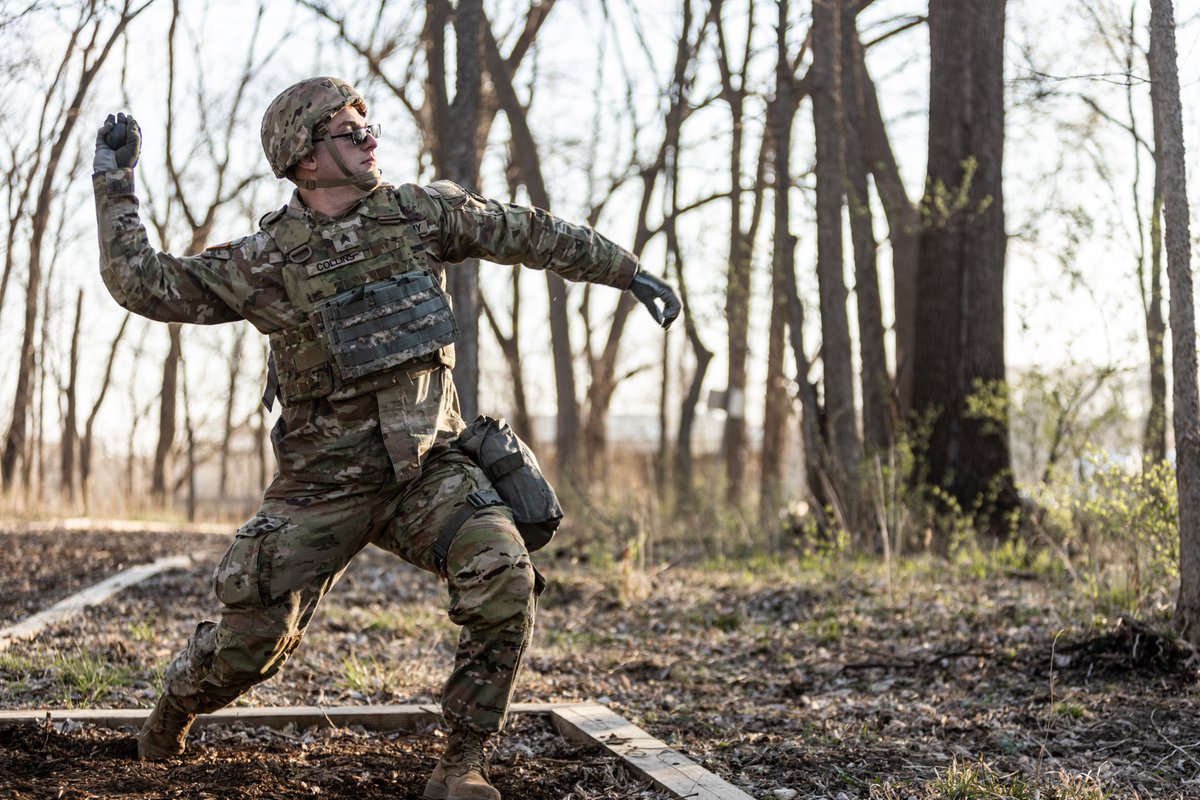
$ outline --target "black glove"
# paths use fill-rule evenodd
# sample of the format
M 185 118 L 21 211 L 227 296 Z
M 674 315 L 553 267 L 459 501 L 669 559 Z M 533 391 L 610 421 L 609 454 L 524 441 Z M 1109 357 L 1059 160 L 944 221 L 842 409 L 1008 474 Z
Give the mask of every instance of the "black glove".
M 654 318 L 664 329 L 668 329 L 681 312 L 681 303 L 673 289 L 666 283 L 655 276 L 639 270 L 635 275 L 629 289 L 634 295 L 649 311 Z M 655 300 L 661 300 L 664 307 L 660 310 L 656 304 Z
M 121 112 L 115 116 L 110 114 L 97 133 L 96 148 L 93 164 L 94 174 L 122 168 L 131 168 L 136 165 L 140 152 L 141 139 L 139 126 L 131 116 Z

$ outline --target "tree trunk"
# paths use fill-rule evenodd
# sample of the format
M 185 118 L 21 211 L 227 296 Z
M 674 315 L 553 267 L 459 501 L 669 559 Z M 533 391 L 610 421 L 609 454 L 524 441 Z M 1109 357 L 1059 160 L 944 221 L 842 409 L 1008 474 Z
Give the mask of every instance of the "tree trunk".
M 187 485 L 186 500 L 186 517 L 189 522 L 194 522 L 196 518 L 197 503 L 196 482 L 196 473 L 197 465 L 195 432 L 191 411 L 190 396 L 186 372 L 186 367 L 180 355 L 180 364 L 182 376 L 182 393 L 186 442 L 186 454 L 187 468 L 186 481 Z
M 1148 349 L 1150 404 L 1143 441 L 1143 460 L 1157 465 L 1166 459 L 1166 392 L 1165 344 L 1166 324 L 1163 313 L 1162 278 L 1163 240 L 1163 193 L 1166 180 L 1163 160 L 1157 157 L 1162 147 L 1162 125 L 1155 122 L 1154 129 L 1155 167 L 1150 230 L 1151 250 L 1149 284 L 1149 294 L 1145 311 Z
M 663 227 L 670 261 L 673 266 L 683 309 L 690 309 L 687 286 L 676 224 L 680 210 L 678 186 L 679 182 L 682 120 L 687 104 L 687 64 L 691 61 L 689 38 L 693 17 L 691 0 L 683 0 L 681 34 L 677 46 L 677 53 L 672 86 L 672 97 L 676 98 L 668 118 L 664 157 L 665 188 L 671 204 Z M 672 480 L 675 490 L 675 502 L 678 509 L 690 507 L 694 497 L 694 463 L 691 439 L 704 380 L 714 354 L 703 344 L 691 313 L 684 313 L 683 318 L 686 335 L 697 363 L 685 396 L 682 400 L 672 461 Z
M 470 191 L 478 190 L 478 172 L 481 153 L 476 140 L 481 113 L 483 38 L 483 17 L 482 0 L 459 0 L 454 18 L 456 45 L 456 77 L 455 96 L 448 112 L 454 122 L 446 132 L 447 175 Z M 454 372 L 462 414 L 468 421 L 479 413 L 479 327 L 480 305 L 478 294 L 478 260 L 470 259 L 448 270 L 447 281 L 460 336 L 455 344 L 456 361 Z
M 856 26 L 856 5 L 843 2 L 841 22 L 842 115 L 844 130 L 847 204 L 855 264 L 855 295 L 857 304 L 861 369 L 860 377 L 863 440 L 867 454 L 887 453 L 892 443 L 891 406 L 891 381 L 888 374 L 881 303 L 867 165 L 862 144 L 863 118 L 863 101 L 858 58 L 853 51 L 860 46 Z
M 918 277 L 917 346 L 914 361 L 914 407 L 933 420 L 923 462 L 926 480 L 947 490 L 962 509 L 999 536 L 1007 533 L 1018 502 L 1011 472 L 1005 375 L 1003 287 L 1006 245 L 1002 183 L 1004 132 L 1003 52 L 1005 0 L 932 0 L 929 17 L 931 53 L 929 157 Z
M 1200 645 L 1200 402 L 1197 395 L 1196 330 L 1190 260 L 1189 208 L 1186 187 L 1186 170 L 1175 36 L 1174 9 L 1170 0 L 1151 0 L 1151 39 L 1150 58 L 1151 92 L 1156 126 L 1161 126 L 1161 146 L 1155 154 L 1162 166 L 1165 240 L 1170 298 L 1174 415 L 1180 536 L 1180 582 L 1175 619 L 1176 628 L 1192 645 Z
M 78 292 L 68 365 L 68 379 L 65 392 L 66 410 L 63 421 L 63 432 L 60 446 L 61 488 L 63 495 L 69 502 L 74 500 L 75 492 L 75 456 L 78 437 L 76 417 L 77 413 L 77 376 L 79 349 L 79 338 L 82 314 L 83 291 L 81 287 Z
M 912 408 L 912 383 L 915 334 L 917 267 L 920 238 L 920 212 L 908 197 L 881 113 L 874 84 L 867 70 L 862 47 L 856 36 L 851 48 L 855 64 L 854 75 L 858 83 L 862 125 L 860 136 L 865 160 L 872 173 L 888 224 L 893 274 L 895 373 L 897 416 L 904 420 Z
M 85 511 L 89 510 L 93 435 L 94 425 L 110 386 L 114 363 L 119 345 L 125 333 L 132 314 L 126 311 L 118 331 L 112 342 L 98 396 L 86 421 L 84 432 L 80 447 L 80 483 Z
M 151 480 L 151 493 L 158 502 L 165 503 L 168 484 L 169 461 L 175 438 L 178 375 L 181 356 L 181 325 L 177 323 L 169 323 L 168 330 L 170 343 L 168 353 L 164 362 L 159 408 L 159 435 L 155 451 Z
M 731 137 L 729 160 L 730 209 L 729 224 L 730 239 L 726 286 L 725 312 L 727 327 L 728 378 L 725 399 L 726 420 L 722 440 L 722 454 L 727 484 L 727 500 L 735 505 L 741 503 L 745 476 L 746 448 L 745 404 L 747 376 L 752 242 L 748 241 L 742 223 L 743 180 L 742 151 L 744 144 L 744 112 L 749 41 L 753 39 L 755 3 L 750 1 L 748 12 L 747 47 L 740 72 L 735 73 L 731 65 L 724 35 L 723 4 L 722 0 L 712 0 L 716 23 L 722 80 L 722 97 L 729 106 Z
M 228 378 L 224 412 L 224 433 L 219 449 L 219 495 L 224 498 L 227 488 L 231 443 L 234 433 L 234 416 L 236 391 L 240 375 L 243 345 L 246 333 L 246 325 L 237 322 L 228 363 Z
M 765 133 L 771 140 L 774 210 L 771 307 L 768 336 L 767 383 L 765 392 L 760 477 L 759 522 L 764 529 L 773 528 L 781 498 L 782 474 L 788 419 L 791 401 L 784 373 L 788 303 L 786 270 L 790 268 L 794 241 L 789 230 L 790 154 L 792 125 L 796 107 L 792 85 L 794 79 L 787 48 L 788 0 L 778 0 L 777 51 L 774 100 L 768 106 L 768 129 Z
M 838 53 L 840 34 L 840 0 L 813 0 L 813 32 L 812 101 L 816 142 L 817 271 L 820 301 L 822 341 L 821 356 L 825 399 L 826 427 L 837 489 L 851 505 L 861 452 L 857 430 L 846 288 L 845 284 L 842 239 L 843 153 L 839 117 L 841 83 Z

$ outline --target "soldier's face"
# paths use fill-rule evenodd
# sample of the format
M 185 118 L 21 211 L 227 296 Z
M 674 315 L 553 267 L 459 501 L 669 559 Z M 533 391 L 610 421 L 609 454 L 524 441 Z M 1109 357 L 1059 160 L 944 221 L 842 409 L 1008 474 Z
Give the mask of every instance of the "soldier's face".
M 329 150 L 330 144 L 338 149 L 342 159 L 352 172 L 369 171 L 377 166 L 375 153 L 378 143 L 374 136 L 368 134 L 361 144 L 355 145 L 348 136 L 340 136 L 329 141 L 319 138 L 309 156 L 312 160 L 312 167 L 318 179 L 327 177 L 332 178 L 342 177 L 343 174 Z M 354 106 L 348 106 L 340 111 L 326 124 L 330 134 L 337 136 L 368 125 L 366 118 Z M 300 165 L 305 166 L 303 158 Z

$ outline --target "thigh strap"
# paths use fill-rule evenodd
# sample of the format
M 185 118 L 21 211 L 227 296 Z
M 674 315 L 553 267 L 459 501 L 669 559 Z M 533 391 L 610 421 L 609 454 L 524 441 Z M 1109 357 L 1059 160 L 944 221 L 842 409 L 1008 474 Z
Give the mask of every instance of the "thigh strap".
M 435 565 L 439 574 L 443 577 L 447 577 L 446 564 L 450 545 L 463 524 L 481 510 L 492 507 L 506 505 L 494 489 L 475 490 L 466 496 L 466 502 L 461 505 L 447 523 L 441 534 L 433 546 Z

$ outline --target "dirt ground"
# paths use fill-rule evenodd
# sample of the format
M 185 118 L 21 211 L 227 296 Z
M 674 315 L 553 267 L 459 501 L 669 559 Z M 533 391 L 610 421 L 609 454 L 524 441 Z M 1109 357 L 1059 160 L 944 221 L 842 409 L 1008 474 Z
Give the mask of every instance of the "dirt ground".
M 552 583 L 540 603 L 537 633 L 517 700 L 602 702 L 756 798 L 915 798 L 954 797 L 1129 798 L 1200 799 L 1200 715 L 1195 671 L 1176 644 L 1157 635 L 1153 626 L 1102 617 L 1082 599 L 1081 587 L 1000 574 L 958 574 L 948 565 L 923 563 L 889 582 L 876 570 L 833 565 L 809 570 L 797 562 L 749 567 L 600 567 L 574 564 L 559 551 L 539 561 Z M 437 731 L 391 736 L 343 730 L 275 733 L 218 728 L 195 741 L 184 759 L 164 766 L 134 762 L 132 733 L 61 726 L 0 733 L 0 797 L 110 797 L 162 797 L 418 797 L 439 750 Z M 440 583 L 381 552 L 368 549 L 350 567 L 285 671 L 244 698 L 253 705 L 435 703 L 458 633 L 444 616 Z M 216 615 L 208 579 L 221 546 L 217 536 L 212 563 L 167 573 L 123 592 L 113 600 L 0 655 L 0 708 L 150 707 L 162 669 L 198 621 Z M 518 718 L 497 746 L 492 777 L 508 798 L 662 798 L 601 752 L 567 744 L 536 719 Z M 135 534 L 0 535 L 0 619 L 14 619 L 44 605 L 91 568 L 93 547 L 107 551 L 110 564 L 151 560 L 146 540 Z M 954 794 L 967 779 L 1007 793 Z M 7 588 L 23 584 L 34 597 Z

